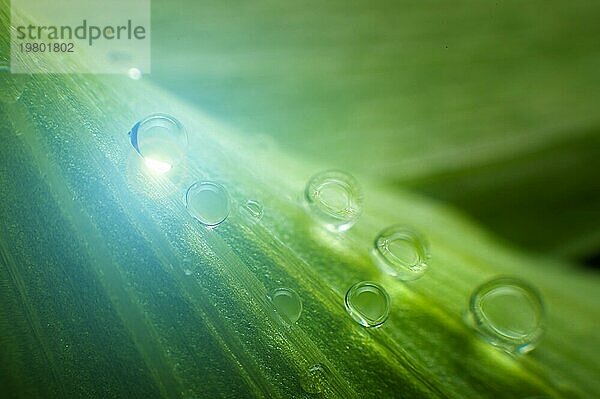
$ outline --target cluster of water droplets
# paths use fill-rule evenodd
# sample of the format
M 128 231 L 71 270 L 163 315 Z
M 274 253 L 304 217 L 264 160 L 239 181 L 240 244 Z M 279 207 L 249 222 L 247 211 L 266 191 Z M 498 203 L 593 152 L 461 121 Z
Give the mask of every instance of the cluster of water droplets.
M 188 145 L 188 137 L 187 132 L 182 123 L 176 118 L 168 114 L 156 113 L 148 116 L 136 123 L 129 132 L 130 142 L 135 151 L 141 158 L 146 168 L 152 172 L 161 175 L 168 174 L 185 159 Z M 220 225 L 230 216 L 233 206 L 233 202 L 227 188 L 218 182 L 200 180 L 194 182 L 186 189 L 184 197 L 186 209 L 191 216 L 207 228 L 212 229 Z M 263 216 L 263 206 L 258 200 L 249 199 L 239 206 L 239 211 L 249 222 L 258 222 Z
M 338 234 L 348 231 L 356 224 L 363 210 L 363 201 L 362 192 L 353 176 L 339 170 L 327 170 L 313 176 L 307 183 L 304 194 L 307 211 L 313 219 L 327 230 Z M 385 228 L 376 238 L 374 246 L 371 251 L 374 263 L 386 274 L 402 280 L 413 280 L 419 277 L 426 271 L 429 255 L 428 244 L 422 236 L 413 229 L 399 225 Z M 368 281 L 354 283 L 347 291 L 344 302 L 345 308 L 350 317 L 364 327 L 379 327 L 388 319 L 390 308 L 390 298 L 385 288 L 380 284 Z
M 535 347 L 544 330 L 544 314 L 541 298 L 533 288 L 518 279 L 508 278 L 500 278 L 489 282 L 474 290 L 471 300 L 468 319 L 469 323 L 486 341 L 511 353 L 526 353 Z M 315 175 L 308 181 L 304 193 L 306 208 L 313 220 L 326 229 L 339 235 L 351 229 L 357 222 L 362 212 L 363 199 L 356 179 L 347 173 L 335 170 L 328 170 Z M 394 224 L 382 229 L 374 239 L 370 254 L 374 264 L 385 275 L 404 282 L 415 280 L 423 276 L 429 267 L 430 249 L 427 239 L 415 228 L 400 224 Z M 380 284 L 369 281 L 360 281 L 351 286 L 347 291 L 344 301 L 345 308 L 350 317 L 364 327 L 373 328 L 379 327 L 387 320 L 390 310 L 390 298 L 385 288 Z
M 524 353 L 534 348 L 543 332 L 544 314 L 541 299 L 535 290 L 519 279 L 501 278 L 489 282 L 476 289 L 472 295 L 467 321 L 487 342 L 513 353 Z M 327 170 L 313 176 L 306 185 L 304 196 L 307 212 L 317 224 L 338 235 L 351 229 L 357 222 L 363 210 L 363 196 L 356 179 L 347 173 L 336 170 Z M 405 282 L 421 278 L 427 269 L 430 256 L 429 245 L 425 237 L 415 229 L 404 225 L 395 224 L 382 229 L 374 239 L 370 254 L 374 264 L 383 274 Z M 187 131 L 175 117 L 165 114 L 153 114 L 136 123 L 129 133 L 131 145 L 150 170 L 160 174 L 168 173 L 184 159 L 188 143 Z M 232 214 L 233 202 L 226 187 L 215 181 L 199 180 L 191 184 L 185 192 L 185 206 L 189 214 L 206 228 L 212 229 L 223 223 Z M 344 306 L 349 316 L 360 325 L 369 328 L 381 327 L 389 317 L 391 305 L 390 296 L 381 284 L 370 281 L 358 281 L 347 290 L 344 300 Z M 299 320 L 303 310 L 302 301 L 297 292 L 287 287 L 280 287 L 269 293 L 269 299 L 278 318 L 284 325 L 291 326 Z M 321 393 L 325 390 L 331 370 L 322 363 L 316 363 L 307 369 L 301 381 L 302 388 L 309 393 Z M 255 199 L 247 199 L 237 207 L 238 212 L 249 222 L 257 222 L 261 220 L 264 210 L 263 205 Z M 191 275 L 191 269 L 185 269 L 186 275 Z

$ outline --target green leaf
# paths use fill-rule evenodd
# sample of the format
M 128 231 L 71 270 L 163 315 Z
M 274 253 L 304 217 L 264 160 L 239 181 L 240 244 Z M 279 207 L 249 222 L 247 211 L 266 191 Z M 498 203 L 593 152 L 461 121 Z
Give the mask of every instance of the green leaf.
M 357 175 L 366 197 L 364 214 L 355 228 L 338 237 L 323 232 L 306 213 L 301 198 L 306 181 L 321 166 L 229 127 L 149 83 L 118 77 L 87 75 L 22 75 L 18 81 L 3 73 L 0 80 L 0 349 L 0 386 L 7 397 L 312 397 L 306 387 L 325 386 L 322 396 L 346 398 L 363 397 L 595 397 L 600 395 L 597 324 L 600 312 L 598 276 L 567 268 L 563 262 L 528 256 L 507 247 L 456 210 L 411 191 L 394 188 L 365 174 Z M 470 294 L 480 283 L 497 274 L 519 275 L 539 288 L 547 304 L 547 333 L 537 350 L 515 359 L 481 341 L 462 321 Z M 368 255 L 377 231 L 394 222 L 414 225 L 428 237 L 433 252 L 429 270 L 422 279 L 405 284 L 380 274 Z M 136 121 L 153 112 L 167 112 L 181 119 L 191 136 L 187 157 L 168 177 L 151 174 L 129 144 L 127 133 Z M 197 179 L 217 180 L 227 187 L 236 206 L 251 197 L 264 203 L 265 215 L 259 223 L 251 223 L 236 211 L 214 231 L 203 227 L 187 214 L 183 198 L 186 188 Z M 365 329 L 353 321 L 344 311 L 343 300 L 347 288 L 360 280 L 376 280 L 388 290 L 393 304 L 389 320 L 380 329 Z M 282 286 L 294 289 L 301 297 L 305 308 L 296 325 L 282 325 L 267 295 Z M 317 363 L 325 381 L 307 381 L 307 371 Z
M 359 175 L 366 197 L 365 213 L 355 228 L 341 237 L 326 235 L 306 214 L 299 198 L 315 166 L 257 143 L 146 83 L 115 77 L 33 75 L 16 102 L 3 102 L 0 110 L 1 130 L 0 291 L 4 310 L 1 314 L 2 383 L 14 397 L 182 396 L 187 397 L 303 397 L 302 376 L 311 365 L 319 363 L 328 369 L 326 397 L 524 397 L 538 395 L 588 397 L 600 394 L 597 378 L 599 346 L 595 328 L 599 313 L 597 276 L 564 270 L 557 262 L 527 257 L 502 246 L 456 211 L 407 191 L 393 190 Z M 476 285 L 497 274 L 514 274 L 529 280 L 542 291 L 548 307 L 548 332 L 538 349 L 526 357 L 512 358 L 482 342 L 462 322 L 469 296 Z M 148 174 L 128 142 L 127 131 L 142 117 L 157 110 L 178 116 L 190 133 L 189 157 L 169 179 Z M 386 225 L 398 222 L 416 226 L 430 239 L 432 250 L 431 268 L 423 278 L 407 285 L 380 275 L 368 255 L 374 235 Z M 224 182 L 237 205 L 249 197 L 263 201 L 266 213 L 260 223 L 250 223 L 237 212 L 215 230 L 204 229 L 187 214 L 182 197 L 187 186 L 197 178 Z M 382 282 L 392 297 L 391 317 L 381 329 L 369 330 L 357 325 L 344 311 L 343 296 L 353 283 L 366 279 Z M 305 309 L 298 322 L 289 328 L 280 324 L 267 295 L 278 286 L 291 287 L 301 295 Z

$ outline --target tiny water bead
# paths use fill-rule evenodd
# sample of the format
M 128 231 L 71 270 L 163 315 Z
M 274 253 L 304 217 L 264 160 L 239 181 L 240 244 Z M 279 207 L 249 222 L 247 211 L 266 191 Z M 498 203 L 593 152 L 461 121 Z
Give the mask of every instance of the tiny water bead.
M 422 276 L 428 267 L 427 262 L 430 256 L 429 251 L 429 245 L 426 239 L 414 229 L 408 227 L 396 225 L 386 228 L 376 237 L 372 254 L 373 259 L 379 268 L 384 272 L 392 276 L 405 281 L 414 280 Z
M 240 213 L 241 213 L 251 220 L 256 221 L 260 220 L 262 218 L 264 209 L 263 205 L 259 201 L 250 199 L 244 203 L 240 205 Z
M 390 299 L 388 294 L 384 288 L 378 284 L 373 282 L 366 281 L 355 284 L 351 287 L 346 294 L 345 299 L 345 308 L 349 315 L 358 323 L 366 327 L 377 327 L 383 324 L 387 319 L 389 315 L 390 305 Z
M 316 363 L 308 368 L 305 372 L 301 377 L 300 382 L 302 389 L 306 392 L 310 394 L 322 394 L 328 390 L 331 373 L 330 369 L 325 365 L 321 363 Z
M 139 122 L 135 124 L 129 133 L 131 143 L 135 150 L 144 160 L 144 162 L 149 169 L 161 174 L 167 172 L 183 158 L 187 144 L 187 134 L 182 124 L 175 118 L 166 114 L 153 114 L 143 119 Z
M 128 70 L 128 76 L 133 80 L 137 80 L 141 79 L 142 75 L 142 72 L 137 68 L 133 67 Z
M 230 215 L 231 201 L 228 192 L 222 185 L 214 182 L 205 181 L 203 182 L 197 182 L 191 185 L 187 190 L 185 199 L 188 212 L 197 220 L 207 227 L 212 228 L 217 226 L 223 222 Z
M 470 301 L 470 321 L 481 336 L 491 344 L 512 353 L 527 353 L 535 348 L 544 331 L 544 307 L 540 296 L 535 289 L 525 282 L 518 279 L 507 277 L 493 279 L 485 283 L 475 290 Z
M 329 230 L 340 232 L 346 231 L 354 225 L 358 219 L 362 211 L 362 197 L 356 180 L 350 175 L 344 172 L 332 170 L 319 173 L 310 179 L 305 189 L 305 199 L 310 211 L 311 216 L 323 224 Z
M 287 323 L 294 323 L 299 319 L 302 312 L 302 304 L 300 296 L 292 289 L 288 288 L 277 288 L 271 295 L 271 300 L 278 315 Z

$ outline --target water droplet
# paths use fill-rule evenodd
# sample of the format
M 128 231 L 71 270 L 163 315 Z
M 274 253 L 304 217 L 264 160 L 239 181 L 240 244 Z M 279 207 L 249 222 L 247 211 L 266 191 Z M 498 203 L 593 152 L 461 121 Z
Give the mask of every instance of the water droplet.
M 366 327 L 377 327 L 383 324 L 389 316 L 390 302 L 389 296 L 384 288 L 378 284 L 373 282 L 365 281 L 353 285 L 348 291 L 345 297 L 345 308 L 349 315 L 358 323 Z
M 240 213 L 244 214 L 248 218 L 251 220 L 256 221 L 260 220 L 262 218 L 264 209 L 262 204 L 256 200 L 248 199 L 244 204 L 240 205 Z
M 287 288 L 277 288 L 271 295 L 271 300 L 278 315 L 288 324 L 295 323 L 300 317 L 302 310 L 302 302 L 300 297 L 293 289 Z
M 163 114 L 154 114 L 147 117 L 135 124 L 129 133 L 131 143 L 135 150 L 139 154 L 144 158 L 145 164 L 150 170 L 160 174 L 167 172 L 183 158 L 187 142 L 187 134 L 182 124 L 175 118 L 169 115 Z
M 325 365 L 321 363 L 316 363 L 308 368 L 302 376 L 300 382 L 302 389 L 306 392 L 312 394 L 317 394 L 324 393 L 328 389 L 331 372 L 329 368 Z
M 313 176 L 309 181 L 305 190 L 305 198 L 311 215 L 325 226 L 328 230 L 339 232 L 346 231 L 354 225 L 360 216 L 362 209 L 362 197 L 356 181 L 351 175 L 341 171 L 326 171 Z
M 422 276 L 428 267 L 427 262 L 430 256 L 429 251 L 429 246 L 426 239 L 418 232 L 410 228 L 402 226 L 392 226 L 385 229 L 376 237 L 372 256 L 377 266 L 384 272 L 401 280 L 413 280 Z
M 130 68 L 128 71 L 128 75 L 131 79 L 135 80 L 139 80 L 141 78 L 142 74 L 142 72 L 137 68 Z
M 541 298 L 535 289 L 524 282 L 515 278 L 501 277 L 487 282 L 475 290 L 470 300 L 470 321 L 473 326 L 486 341 L 511 353 L 526 353 L 535 348 L 544 330 L 544 310 Z
M 207 182 L 196 182 L 189 187 L 186 193 L 186 208 L 191 215 L 207 227 L 212 228 L 217 226 L 223 222 L 230 214 L 231 201 L 227 190 L 221 184 L 205 181 Z

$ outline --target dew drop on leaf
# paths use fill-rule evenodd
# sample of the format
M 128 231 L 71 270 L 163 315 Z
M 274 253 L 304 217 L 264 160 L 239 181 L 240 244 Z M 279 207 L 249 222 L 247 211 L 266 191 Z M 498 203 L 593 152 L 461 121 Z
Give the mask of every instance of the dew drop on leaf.
M 372 257 L 376 265 L 384 272 L 401 280 L 413 280 L 422 276 L 425 272 L 428 266 L 427 262 L 430 256 L 429 251 L 429 246 L 425 238 L 414 229 L 403 226 L 392 226 L 385 229 L 376 237 L 372 253 Z
M 244 203 L 240 205 L 240 213 L 244 215 L 247 218 L 252 221 L 258 221 L 262 218 L 264 209 L 262 204 L 258 200 L 249 199 Z
M 287 323 L 294 323 L 299 319 L 302 312 L 302 302 L 300 297 L 297 292 L 290 288 L 276 288 L 271 295 L 271 300 L 277 314 Z
M 196 182 L 189 187 L 186 193 L 186 207 L 191 216 L 207 227 L 213 228 L 219 225 L 226 220 L 230 213 L 231 201 L 227 190 L 221 185 L 214 182 L 205 181 L 203 182 Z
M 535 348 L 544 330 L 544 309 L 541 298 L 535 289 L 525 282 L 518 279 L 507 277 L 500 277 L 487 282 L 476 289 L 471 297 L 470 306 L 470 320 L 481 337 L 491 344 L 513 353 L 526 353 Z
M 365 327 L 379 327 L 386 321 L 389 315 L 390 304 L 390 300 L 389 296 L 384 288 L 378 284 L 373 282 L 365 281 L 353 285 L 347 292 L 345 299 L 345 308 L 349 315 L 357 322 Z
M 175 118 L 166 114 L 153 114 L 143 119 L 134 125 L 129 134 L 131 144 L 135 150 L 144 160 L 145 165 L 151 170 L 160 174 L 168 172 L 174 165 L 178 164 L 184 156 L 188 141 L 186 132 L 182 124 Z
M 344 172 L 332 170 L 319 173 L 311 178 L 307 184 L 305 190 L 305 199 L 310 215 L 316 220 L 321 223 L 329 230 L 336 232 L 342 232 L 347 230 L 355 224 L 359 217 L 362 211 L 362 197 L 356 180 L 350 175 Z

